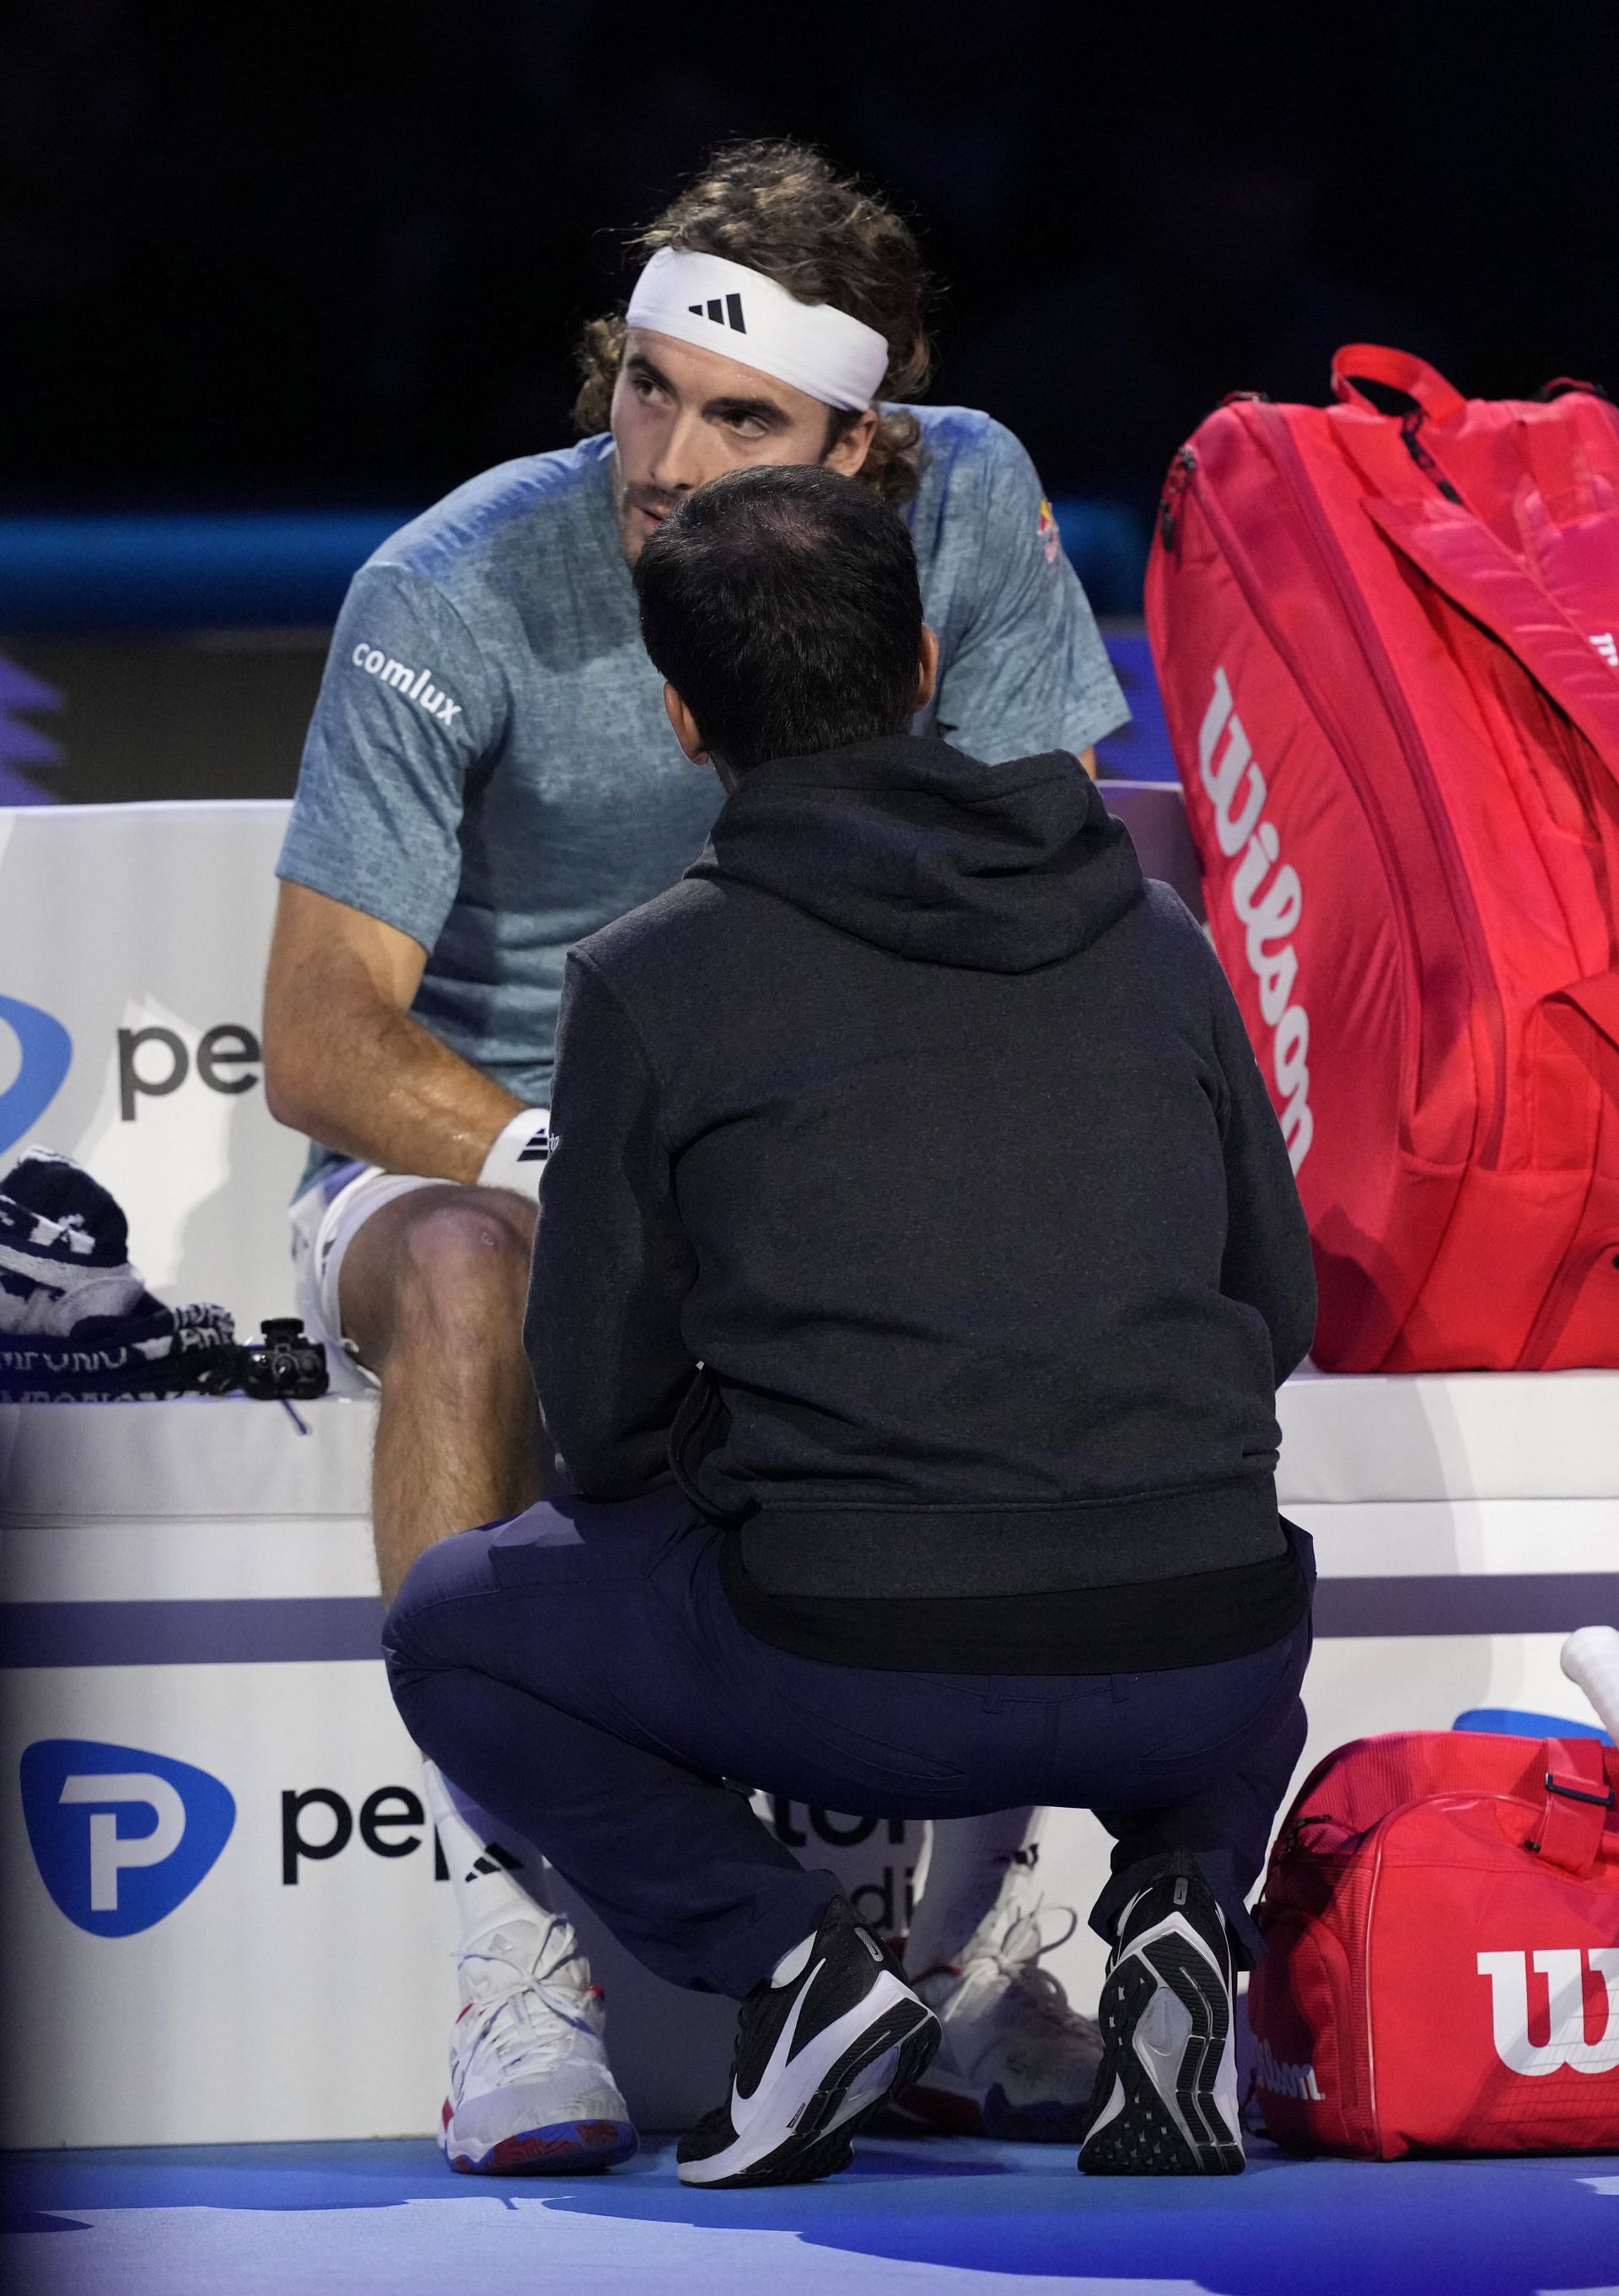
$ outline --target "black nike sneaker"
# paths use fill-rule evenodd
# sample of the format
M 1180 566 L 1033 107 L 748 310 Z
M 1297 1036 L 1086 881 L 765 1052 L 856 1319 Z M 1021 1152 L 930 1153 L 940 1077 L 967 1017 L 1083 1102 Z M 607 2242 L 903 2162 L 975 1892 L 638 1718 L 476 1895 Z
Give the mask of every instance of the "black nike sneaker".
M 679 2179 L 689 2185 L 733 2186 L 805 2182 L 842 2170 L 852 2159 L 851 2137 L 894 2095 L 913 2084 L 931 2062 L 941 2039 L 938 2020 L 905 1981 L 899 1965 L 844 1898 L 827 1906 L 801 1972 L 786 1982 L 757 1986 L 741 2005 L 728 2101 L 708 2114 L 679 2142 Z
M 1087 2173 L 1121 2175 L 1226 2175 L 1240 2173 L 1245 2165 L 1237 2095 L 1233 1962 L 1224 1919 L 1208 1885 L 1195 1872 L 1157 1879 L 1131 1901 L 1122 1916 L 1097 2010 L 1105 2052 L 1077 2161 Z

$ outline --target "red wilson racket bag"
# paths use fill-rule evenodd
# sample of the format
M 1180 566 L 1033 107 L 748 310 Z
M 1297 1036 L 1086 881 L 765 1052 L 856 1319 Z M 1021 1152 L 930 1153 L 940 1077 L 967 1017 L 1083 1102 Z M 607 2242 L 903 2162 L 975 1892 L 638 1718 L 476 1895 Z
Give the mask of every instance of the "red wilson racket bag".
M 1256 2096 L 1270 2132 L 1286 2147 L 1393 2160 L 1406 2153 L 1619 2150 L 1619 1752 L 1596 1740 L 1544 1741 L 1457 1732 L 1385 1735 L 1345 1745 L 1318 1766 L 1299 1793 L 1273 1849 L 1257 1918 L 1269 1949 L 1250 1980 L 1249 2018 L 1257 2043 Z
M 1334 362 L 1338 404 L 1326 409 L 1234 399 L 1204 422 L 1172 465 L 1146 580 L 1146 617 L 1217 948 L 1234 986 L 1290 1147 L 1314 1242 L 1321 1301 L 1314 1358 L 1328 1370 L 1619 1366 L 1619 410 L 1582 385 L 1552 385 L 1543 403 L 1467 401 L 1421 361 L 1379 347 L 1350 346 Z

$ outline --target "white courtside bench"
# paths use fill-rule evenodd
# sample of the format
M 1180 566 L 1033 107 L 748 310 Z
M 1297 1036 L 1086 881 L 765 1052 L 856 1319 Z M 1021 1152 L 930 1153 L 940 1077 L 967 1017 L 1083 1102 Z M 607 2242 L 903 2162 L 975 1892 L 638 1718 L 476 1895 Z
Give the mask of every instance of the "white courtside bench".
M 376 1649 L 379 1613 L 366 1509 L 373 1409 L 341 1400 L 304 1406 L 305 1436 L 279 1406 L 230 1401 L 0 1409 L 0 1656 L 4 1660 L 3 1853 L 8 1946 L 0 2008 L 13 2051 L 0 2141 L 9 2145 L 267 2140 L 424 2133 L 437 2118 L 451 1998 L 449 1897 L 419 1804 L 418 1760 L 392 1710 Z M 1556 1669 L 1561 1634 L 1594 1619 L 1619 1620 L 1619 1373 L 1385 1379 L 1297 1377 L 1282 1392 L 1284 1505 L 1315 1535 L 1322 1570 L 1306 1764 L 1346 1738 L 1388 1728 L 1446 1726 L 1466 1707 L 1505 1705 L 1577 1716 L 1580 1701 Z M 235 1821 L 216 1860 L 175 1909 L 132 1935 L 98 1935 L 62 1913 L 41 1878 L 15 1784 L 24 1748 L 63 1739 L 189 1764 L 228 1790 Z M 590 1925 L 590 1947 L 608 1995 L 612 2054 L 645 2127 L 680 2125 L 721 2092 L 730 2005 L 678 1992 L 646 1975 Z M 778 1814 L 805 1856 L 838 1866 L 875 1917 L 899 1925 L 925 1831 L 900 1812 L 876 1823 L 791 1806 Z M 1100 1884 L 1108 1845 L 1092 1819 L 1063 1812 L 1043 1842 L 1040 1873 L 1048 1900 L 1085 1911 Z M 1103 1950 L 1082 1929 L 1052 1960 L 1081 2007 L 1094 1999 Z M 55 1821 L 87 1827 L 87 1809 Z

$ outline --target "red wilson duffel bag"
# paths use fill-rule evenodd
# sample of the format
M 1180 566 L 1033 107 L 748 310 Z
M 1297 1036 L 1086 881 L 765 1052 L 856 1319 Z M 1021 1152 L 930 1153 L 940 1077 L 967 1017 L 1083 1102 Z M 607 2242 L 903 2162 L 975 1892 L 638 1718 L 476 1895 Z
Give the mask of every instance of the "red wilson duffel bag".
M 1257 2042 L 1256 2092 L 1268 2129 L 1288 2148 L 1391 2159 L 1407 2153 L 1615 2151 L 1619 2139 L 1619 1752 L 1595 1740 L 1544 1741 L 1461 1733 L 1393 1734 L 1354 1742 L 1327 1757 L 1304 1784 L 1275 1843 L 1257 1918 L 1269 1950 L 1249 1980 L 1249 2020 Z
M 1582 385 L 1551 386 L 1546 403 L 1467 401 L 1418 359 L 1356 345 L 1338 353 L 1328 409 L 1234 400 L 1203 424 L 1172 466 L 1146 581 L 1146 618 L 1214 935 L 1286 1131 L 1314 1242 L 1320 1297 L 1315 1360 L 1331 1370 L 1619 1366 L 1619 412 Z

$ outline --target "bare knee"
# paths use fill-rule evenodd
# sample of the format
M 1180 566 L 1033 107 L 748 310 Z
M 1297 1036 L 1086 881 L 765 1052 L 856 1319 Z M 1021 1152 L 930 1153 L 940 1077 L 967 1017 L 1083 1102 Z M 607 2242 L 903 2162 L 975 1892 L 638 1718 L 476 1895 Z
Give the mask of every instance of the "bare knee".
M 359 1347 L 362 1358 L 380 1372 L 402 1348 L 443 1356 L 447 1366 L 469 1372 L 520 1356 L 533 1227 L 533 1210 L 508 1193 L 459 1186 L 419 1191 L 382 1208 L 353 1240 L 341 1275 L 341 1302 L 345 1329 Z
M 395 1258 L 400 1286 L 423 1288 L 435 1297 L 457 1296 L 468 1290 L 505 1290 L 526 1285 L 531 1247 L 531 1226 L 513 1219 L 506 1207 L 521 1207 L 521 1201 L 502 1192 L 473 1187 L 447 1187 L 421 1192 L 407 1201 L 415 1206 L 414 1216 L 405 1222 Z

